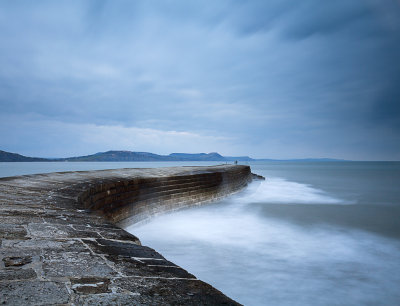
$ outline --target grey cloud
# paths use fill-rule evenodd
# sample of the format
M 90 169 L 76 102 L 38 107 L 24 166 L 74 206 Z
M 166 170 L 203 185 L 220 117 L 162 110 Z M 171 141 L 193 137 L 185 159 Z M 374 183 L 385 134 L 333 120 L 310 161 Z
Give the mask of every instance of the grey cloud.
M 387 1 L 344 1 L 323 2 L 315 0 L 300 1 L 218 1 L 207 3 L 193 1 L 118 1 L 12 1 L 0 3 L 0 19 L 2 46 L 0 53 L 0 98 L 1 114 L 16 116 L 33 115 L 66 124 L 134 127 L 222 136 L 231 139 L 230 151 L 248 146 L 259 157 L 288 149 L 288 145 L 302 140 L 304 149 L 293 155 L 319 153 L 328 156 L 331 149 L 328 138 L 342 151 L 334 153 L 343 157 L 356 158 L 355 142 L 365 151 L 366 134 L 372 135 L 377 148 L 374 157 L 386 158 L 399 156 L 392 144 L 399 137 L 388 132 L 398 130 L 399 113 L 398 102 L 400 35 L 400 5 Z M 341 145 L 338 141 L 353 132 L 352 141 Z M 60 133 L 68 134 L 65 128 L 60 128 Z M 50 147 L 49 142 L 43 142 L 43 147 Z M 43 119 L 34 119 L 33 126 Z

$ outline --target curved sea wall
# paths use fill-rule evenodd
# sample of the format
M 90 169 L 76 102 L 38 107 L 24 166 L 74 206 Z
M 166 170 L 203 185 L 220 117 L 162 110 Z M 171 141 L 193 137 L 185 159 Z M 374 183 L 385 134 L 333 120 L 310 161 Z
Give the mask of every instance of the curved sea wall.
M 245 187 L 251 178 L 250 166 L 230 166 L 224 165 L 211 167 L 191 167 L 169 168 L 153 170 L 147 169 L 139 176 L 131 178 L 104 180 L 80 194 L 79 200 L 86 209 L 100 212 L 110 221 L 122 227 L 138 222 L 163 212 L 176 210 L 189 206 L 196 205 L 215 200 L 238 191 Z
M 154 250 L 141 244 L 138 238 L 119 228 L 140 221 L 160 213 L 212 201 L 234 193 L 245 187 L 252 178 L 250 166 L 223 165 L 208 167 L 179 167 L 148 169 L 125 169 L 55 173 L 0 178 L 0 304 L 45 305 L 50 304 L 89 305 L 96 304 L 143 305 L 154 304 L 161 305 L 180 304 L 189 305 L 238 304 L 217 290 L 166 259 Z

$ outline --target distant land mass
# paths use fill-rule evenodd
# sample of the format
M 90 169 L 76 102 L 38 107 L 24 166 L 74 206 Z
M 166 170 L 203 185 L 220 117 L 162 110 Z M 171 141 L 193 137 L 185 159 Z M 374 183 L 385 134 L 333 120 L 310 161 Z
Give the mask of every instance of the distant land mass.
M 90 155 L 64 158 L 40 158 L 24 156 L 16 153 L 12 153 L 0 150 L 0 162 L 20 162 L 47 161 L 45 162 L 54 161 L 68 161 L 72 162 L 85 161 L 109 162 L 114 161 L 118 162 L 125 161 L 222 161 L 220 162 L 229 161 L 251 161 L 255 160 L 247 156 L 235 157 L 225 157 L 216 152 L 208 153 L 198 153 L 194 154 L 186 153 L 174 153 L 167 155 L 162 155 L 146 152 L 118 151 L 113 151 L 101 152 Z
M 90 155 L 64 158 L 41 158 L 24 156 L 16 153 L 12 153 L 0 150 L 0 162 L 50 162 L 54 161 L 77 162 L 83 161 L 104 162 L 132 162 L 136 161 L 140 162 L 147 161 L 219 161 L 223 162 L 242 161 L 344 161 L 342 160 L 325 158 L 317 159 L 299 159 L 285 160 L 263 159 L 256 159 L 246 156 L 240 156 L 236 157 L 228 156 L 223 156 L 216 152 L 208 153 L 197 153 L 193 154 L 189 153 L 174 153 L 167 155 L 162 155 L 146 152 L 118 151 L 113 151 L 101 152 Z
M 0 150 L 0 162 L 29 162 L 46 161 L 50 161 L 47 159 L 43 158 L 27 157 L 19 154 L 13 153 L 8 152 Z

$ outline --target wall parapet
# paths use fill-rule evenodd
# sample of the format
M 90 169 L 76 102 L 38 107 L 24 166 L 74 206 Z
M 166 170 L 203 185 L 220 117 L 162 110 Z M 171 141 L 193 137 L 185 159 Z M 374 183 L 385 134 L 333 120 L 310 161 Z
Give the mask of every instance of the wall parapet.
M 68 304 L 72 305 L 89 304 L 168 304 L 203 305 L 218 304 L 237 305 L 237 303 L 209 285 L 197 279 L 191 274 L 168 260 L 151 248 L 141 245 L 139 239 L 118 227 L 140 221 L 160 213 L 212 201 L 241 190 L 252 178 L 250 167 L 237 165 L 222 165 L 207 167 L 182 167 L 139 169 L 124 169 L 55 173 L 0 178 L 0 300 L 2 304 Z

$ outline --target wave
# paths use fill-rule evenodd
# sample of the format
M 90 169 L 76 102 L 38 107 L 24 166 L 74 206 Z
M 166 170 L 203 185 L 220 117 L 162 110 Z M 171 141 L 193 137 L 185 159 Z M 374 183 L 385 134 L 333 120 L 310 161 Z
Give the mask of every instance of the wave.
M 319 189 L 313 187 L 309 185 L 296 182 L 289 181 L 282 178 L 269 178 L 265 181 L 251 183 L 246 191 L 235 197 L 231 200 L 241 203 L 252 203 L 285 204 L 349 204 L 349 202 L 342 199 L 336 198 Z

